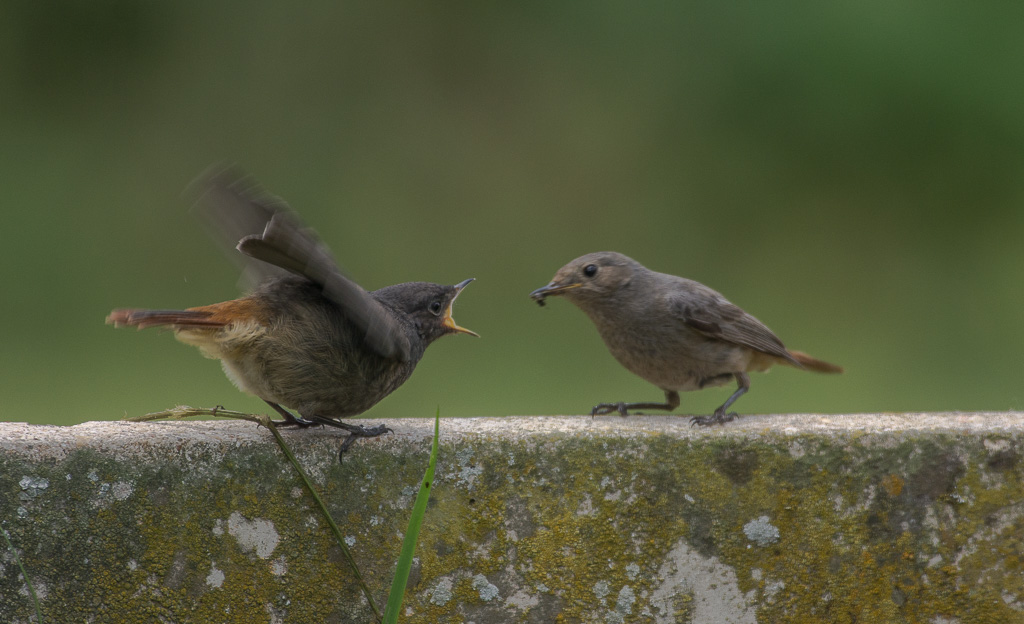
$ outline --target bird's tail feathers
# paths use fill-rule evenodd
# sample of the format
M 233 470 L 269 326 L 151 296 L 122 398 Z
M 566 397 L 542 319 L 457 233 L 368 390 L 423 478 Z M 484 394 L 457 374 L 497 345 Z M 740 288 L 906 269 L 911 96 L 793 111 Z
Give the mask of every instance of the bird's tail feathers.
M 840 366 L 812 357 L 805 353 L 797 351 L 789 351 L 789 355 L 805 369 L 822 373 L 841 373 L 845 370 Z M 787 360 L 781 360 L 785 363 L 789 363 Z
M 167 326 L 172 326 L 176 328 L 213 328 L 222 327 L 226 324 L 224 321 L 211 319 L 211 315 L 208 311 L 192 310 L 158 310 L 136 309 L 116 309 L 111 312 L 106 319 L 106 324 L 112 324 L 116 327 L 128 326 L 143 329 L 150 327 Z

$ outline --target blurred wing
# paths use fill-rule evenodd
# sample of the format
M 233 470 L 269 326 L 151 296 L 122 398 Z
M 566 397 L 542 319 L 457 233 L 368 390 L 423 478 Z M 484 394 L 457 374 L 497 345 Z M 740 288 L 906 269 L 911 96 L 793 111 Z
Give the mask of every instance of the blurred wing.
M 342 310 L 346 317 L 364 330 L 366 343 L 383 357 L 405 361 L 411 357 L 409 340 L 396 319 L 376 300 L 360 286 L 342 274 L 329 250 L 312 229 L 305 226 L 294 212 L 282 200 L 266 193 L 250 178 L 232 169 L 226 169 L 203 178 L 204 190 L 199 200 L 201 216 L 213 227 L 215 237 L 242 253 L 244 271 L 253 286 L 269 278 L 291 273 L 302 276 L 321 286 L 325 296 Z
M 215 166 L 200 175 L 187 189 L 185 193 L 195 197 L 195 211 L 202 221 L 208 233 L 221 247 L 230 260 L 242 270 L 241 283 L 243 290 L 250 291 L 269 278 L 287 275 L 287 271 L 283 268 L 262 262 L 257 262 L 236 252 L 236 246 L 243 238 L 262 233 L 274 214 L 291 210 L 283 200 L 264 191 L 252 178 L 233 166 Z
M 678 318 L 687 326 L 710 338 L 739 345 L 784 359 L 799 366 L 797 362 L 771 330 L 755 318 L 727 300 L 718 293 L 696 282 L 689 281 L 690 288 L 685 295 L 676 295 L 671 302 L 671 308 Z

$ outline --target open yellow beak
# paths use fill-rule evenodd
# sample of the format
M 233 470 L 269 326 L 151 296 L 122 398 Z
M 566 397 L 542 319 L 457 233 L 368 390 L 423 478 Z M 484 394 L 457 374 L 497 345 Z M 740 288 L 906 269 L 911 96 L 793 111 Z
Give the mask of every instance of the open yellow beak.
M 479 335 L 471 330 L 462 327 L 456 324 L 452 316 L 452 308 L 456 299 L 461 292 L 475 278 L 470 278 L 455 285 L 457 291 L 455 296 L 449 304 L 442 322 L 445 327 L 450 330 L 457 333 L 465 333 L 474 336 L 479 337 Z

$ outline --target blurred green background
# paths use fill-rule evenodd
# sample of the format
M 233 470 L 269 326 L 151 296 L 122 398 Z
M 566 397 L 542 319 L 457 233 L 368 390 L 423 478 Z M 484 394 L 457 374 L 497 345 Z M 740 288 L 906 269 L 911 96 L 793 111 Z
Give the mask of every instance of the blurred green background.
M 1024 408 L 1024 296 L 1024 6 L 949 2 L 587 3 L 276 3 L 94 1 L 54 3 L 18 2 L 0 4 L 0 176 L 3 200 L 0 418 L 60 424 L 136 415 L 181 404 L 264 411 L 262 402 L 239 393 L 212 362 L 164 332 L 115 330 L 102 322 L 112 307 L 180 308 L 235 298 L 237 273 L 191 216 L 181 190 L 215 161 L 235 161 L 288 201 L 321 233 L 350 275 L 369 289 L 403 281 L 477 279 L 456 305 L 456 320 L 483 337 L 454 336 L 434 344 L 410 381 L 366 415 L 372 418 L 443 415 L 582 414 L 598 401 L 659 400 L 662 393 L 616 364 L 581 311 L 558 299 L 542 310 L 526 297 L 565 262 L 588 251 L 620 250 L 652 268 L 705 282 L 768 324 L 791 347 L 846 366 L 845 376 L 821 376 L 784 368 L 753 378 L 752 392 L 737 403 L 740 413 L 799 411 L 1003 410 Z M 685 394 L 679 412 L 709 413 L 733 388 Z

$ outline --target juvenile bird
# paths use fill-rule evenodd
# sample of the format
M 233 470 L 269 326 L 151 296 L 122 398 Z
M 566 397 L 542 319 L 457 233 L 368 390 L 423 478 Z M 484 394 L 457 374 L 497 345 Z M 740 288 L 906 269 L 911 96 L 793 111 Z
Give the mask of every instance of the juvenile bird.
M 563 296 L 582 310 L 593 321 L 610 352 L 628 370 L 657 386 L 665 392 L 666 402 L 602 403 L 592 408 L 592 415 L 616 412 L 624 416 L 631 410 L 646 409 L 673 410 L 680 404 L 679 392 L 723 385 L 735 378 L 739 387 L 711 416 L 694 416 L 690 423 L 700 425 L 719 424 L 733 420 L 738 415 L 725 411 L 751 386 L 747 372 L 764 371 L 778 363 L 825 373 L 841 373 L 842 368 L 796 351 L 789 351 L 766 326 L 712 289 L 693 280 L 652 271 L 627 256 L 613 252 L 597 252 L 578 257 L 559 269 L 549 284 L 532 292 L 530 297 L 542 306 L 547 296 Z
M 275 424 L 305 427 L 316 424 L 342 428 L 350 433 L 340 448 L 342 453 L 359 437 L 374 437 L 389 431 L 384 425 L 368 428 L 340 421 L 367 410 L 407 381 L 429 345 L 442 336 L 456 333 L 477 334 L 454 323 L 451 305 L 472 279 L 451 286 L 424 282 L 404 283 L 367 292 L 341 272 L 326 246 L 281 200 L 262 191 L 253 181 L 230 168 L 203 175 L 194 188 L 200 193 L 197 210 L 218 237 L 242 254 L 233 254 L 243 266 L 245 279 L 256 289 L 240 299 L 180 310 L 114 309 L 106 319 L 107 324 L 144 328 L 164 325 L 173 329 L 178 340 L 198 347 L 204 356 L 220 360 L 227 376 L 242 391 L 261 398 L 285 419 Z

